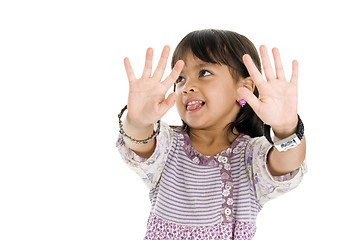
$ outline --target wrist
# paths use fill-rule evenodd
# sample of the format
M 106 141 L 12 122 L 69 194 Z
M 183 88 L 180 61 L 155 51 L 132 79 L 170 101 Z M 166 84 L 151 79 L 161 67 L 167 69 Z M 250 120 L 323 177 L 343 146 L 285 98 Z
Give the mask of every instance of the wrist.
M 160 119 L 157 123 L 157 127 L 155 131 L 155 125 L 153 124 L 148 124 L 136 123 L 134 126 L 134 122 L 129 121 L 128 114 L 127 116 L 124 125 L 121 119 L 122 116 L 124 112 L 127 108 L 127 104 L 121 111 L 118 115 L 119 121 L 120 134 L 127 140 L 134 143 L 139 144 L 146 144 L 151 141 L 159 134 L 160 130 Z M 148 131 L 152 131 L 153 133 L 147 138 L 143 137 Z M 145 138 L 141 140 L 137 140 L 141 138 Z M 129 135 L 127 134 L 131 134 L 133 137 Z M 125 128 L 126 130 L 123 129 Z
M 154 123 L 146 123 L 139 121 L 137 121 L 133 119 L 127 114 L 125 119 L 124 121 L 124 125 L 126 125 L 128 129 L 129 128 L 140 130 L 143 129 L 153 129 L 154 125 Z
M 273 132 L 275 137 L 275 141 L 283 139 L 288 137 L 295 133 L 296 133 L 297 129 L 297 121 L 296 123 L 292 125 L 289 127 L 273 127 L 271 126 Z
M 298 115 L 293 116 L 295 117 L 290 118 L 287 122 L 288 123 L 283 123 L 282 125 L 274 126 L 276 125 L 271 125 L 271 127 L 276 138 L 280 140 L 288 137 L 295 133 L 296 133 L 298 124 Z
M 275 135 L 273 140 L 270 134 L 271 132 L 271 126 L 264 124 L 264 135 L 269 142 L 279 151 L 282 152 L 295 147 L 300 144 L 301 141 L 304 133 L 304 126 L 301 119 L 300 119 L 299 115 L 297 115 L 298 119 L 297 123 L 296 128 L 292 125 L 289 126 L 291 127 L 277 127 L 274 129 L 272 129 Z

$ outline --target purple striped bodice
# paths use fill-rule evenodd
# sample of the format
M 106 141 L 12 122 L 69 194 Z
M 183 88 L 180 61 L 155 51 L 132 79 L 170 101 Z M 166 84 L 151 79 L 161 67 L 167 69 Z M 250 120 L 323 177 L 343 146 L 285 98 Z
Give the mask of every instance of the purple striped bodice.
M 230 223 L 235 219 L 239 221 L 249 221 L 254 222 L 260 207 L 255 198 L 253 189 L 248 178 L 245 163 L 245 147 L 249 140 L 249 136 L 241 135 L 237 138 L 229 148 L 214 156 L 204 156 L 195 150 L 192 145 L 187 134 L 179 131 L 175 131 L 174 140 L 177 144 L 172 144 L 166 164 L 159 182 L 156 188 L 151 192 L 152 212 L 164 219 L 173 223 L 194 226 L 208 226 L 223 222 Z

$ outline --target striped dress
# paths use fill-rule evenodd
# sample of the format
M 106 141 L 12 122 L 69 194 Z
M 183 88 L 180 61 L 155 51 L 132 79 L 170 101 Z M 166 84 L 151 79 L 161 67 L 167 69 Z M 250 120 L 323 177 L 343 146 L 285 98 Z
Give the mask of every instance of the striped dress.
M 150 212 L 145 239 L 150 240 L 182 239 L 186 240 L 191 239 L 213 240 L 252 239 L 256 231 L 256 218 L 258 213 L 267 201 L 293 189 L 301 182 L 303 175 L 307 171 L 305 161 L 299 169 L 283 176 L 274 177 L 269 172 L 266 164 L 268 151 L 273 147 L 264 137 L 251 138 L 246 135 L 240 134 L 228 148 L 214 156 L 204 156 L 193 147 L 188 135 L 178 127 L 170 127 L 162 121 L 160 133 L 157 137 L 156 150 L 150 158 L 145 159 L 138 156 L 125 146 L 123 139 L 120 134 L 116 144 L 122 157 L 128 166 L 136 172 L 150 189 L 149 195 L 152 207 Z

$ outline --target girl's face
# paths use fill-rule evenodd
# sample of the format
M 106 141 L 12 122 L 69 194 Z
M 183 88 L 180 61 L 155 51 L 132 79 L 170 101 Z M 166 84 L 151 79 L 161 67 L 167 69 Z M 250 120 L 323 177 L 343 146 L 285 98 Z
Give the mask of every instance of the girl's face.
M 228 66 L 209 63 L 202 61 L 189 52 L 184 60 L 185 64 L 180 76 L 176 82 L 176 106 L 182 120 L 192 129 L 205 129 L 209 130 L 216 129 L 224 129 L 226 125 L 235 120 L 237 115 L 241 108 L 237 101 L 237 93 L 238 83 L 230 74 Z

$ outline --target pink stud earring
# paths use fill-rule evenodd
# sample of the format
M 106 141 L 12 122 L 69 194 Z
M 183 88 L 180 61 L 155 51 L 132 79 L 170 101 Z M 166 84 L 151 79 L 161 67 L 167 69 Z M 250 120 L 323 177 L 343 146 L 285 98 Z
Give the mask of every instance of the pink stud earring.
M 239 99 L 241 100 L 238 100 L 238 103 L 243 107 L 246 103 L 247 102 L 243 99 Z

